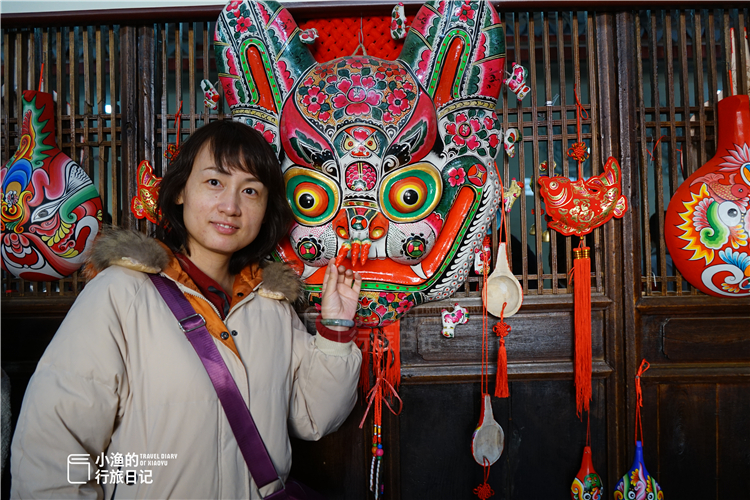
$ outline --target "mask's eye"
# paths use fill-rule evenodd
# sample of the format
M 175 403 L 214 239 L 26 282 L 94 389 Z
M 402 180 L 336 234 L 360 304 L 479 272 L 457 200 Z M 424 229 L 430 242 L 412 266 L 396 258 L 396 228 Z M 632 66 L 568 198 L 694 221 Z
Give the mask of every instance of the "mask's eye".
M 437 205 L 442 196 L 442 182 L 438 170 L 432 165 L 428 163 L 419 163 L 395 171 L 385 177 L 381 183 L 379 191 L 380 204 L 384 215 L 393 222 L 411 222 L 419 220 L 429 215 Z
M 718 214 L 721 221 L 729 227 L 733 227 L 741 223 L 741 213 L 737 204 L 731 201 L 727 201 L 720 204 L 718 208 Z
M 405 178 L 395 182 L 389 192 L 389 201 L 393 207 L 402 213 L 412 213 L 423 206 L 428 195 L 427 187 L 424 182 L 417 176 Z
M 366 147 L 372 151 L 375 151 L 377 147 L 377 142 L 373 137 L 369 137 L 371 138 L 368 138 L 365 144 Z
M 319 217 L 326 209 L 328 202 L 328 196 L 324 189 L 314 183 L 308 182 L 303 182 L 298 185 L 295 190 L 293 195 L 293 199 L 297 209 L 303 214 L 308 217 L 313 218 Z
M 334 216 L 338 209 L 340 199 L 338 186 L 328 177 L 312 170 L 298 167 L 292 167 L 284 175 L 287 199 L 292 209 L 296 221 L 301 225 L 314 226 L 325 224 Z
M 349 151 L 355 147 L 355 143 L 354 139 L 350 137 L 346 137 L 343 143 L 343 146 L 346 151 Z

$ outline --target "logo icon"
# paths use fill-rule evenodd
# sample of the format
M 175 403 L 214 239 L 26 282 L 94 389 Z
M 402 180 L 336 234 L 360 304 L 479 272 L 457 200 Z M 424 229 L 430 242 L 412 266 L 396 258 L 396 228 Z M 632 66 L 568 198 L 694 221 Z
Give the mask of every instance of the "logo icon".
M 67 461 L 67 479 L 70 484 L 86 484 L 91 478 L 90 454 L 69 454 Z M 85 470 L 85 480 L 81 479 L 84 477 L 83 470 Z

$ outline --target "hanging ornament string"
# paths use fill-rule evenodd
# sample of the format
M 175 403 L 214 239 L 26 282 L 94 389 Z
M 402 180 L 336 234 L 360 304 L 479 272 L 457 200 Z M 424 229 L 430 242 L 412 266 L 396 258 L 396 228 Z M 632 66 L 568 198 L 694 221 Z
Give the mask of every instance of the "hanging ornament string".
M 592 389 L 591 379 L 592 371 L 591 322 L 591 287 L 590 248 L 585 245 L 585 235 L 580 241 L 578 248 L 574 249 L 574 267 L 569 273 L 569 285 L 574 284 L 574 380 L 576 392 L 576 415 L 582 419 L 582 411 L 589 411 Z M 579 182 L 583 180 L 583 172 L 582 163 L 589 158 L 589 150 L 586 144 L 582 139 L 582 120 L 589 120 L 589 115 L 581 103 L 577 91 L 577 86 L 574 85 L 574 95 L 576 103 L 576 114 L 577 142 L 570 147 L 567 154 L 577 161 Z
M 168 159 L 170 162 L 174 161 L 179 153 L 180 142 L 181 136 L 181 118 L 182 100 L 180 102 L 176 115 L 175 113 L 176 133 L 176 143 L 168 145 L 164 154 L 164 157 Z
M 583 119 L 588 120 L 589 116 L 586 110 L 580 102 L 577 92 L 577 86 L 574 84 L 574 95 L 576 103 L 577 140 L 568 150 L 567 155 L 578 162 L 578 178 L 583 179 L 582 162 L 589 158 L 589 150 L 585 142 L 582 141 L 581 122 Z
M 502 306 L 500 321 L 494 325 L 493 331 L 499 338 L 498 355 L 496 375 L 496 380 L 494 396 L 502 398 L 509 397 L 509 393 L 507 371 L 507 352 L 505 346 L 505 338 L 509 335 L 511 328 L 504 320 L 504 314 L 507 302 Z M 503 205 L 501 208 L 501 239 L 504 238 L 506 245 L 510 245 L 508 222 Z M 483 286 L 483 308 L 484 318 L 487 318 L 486 304 L 487 274 L 485 271 Z M 503 183 L 500 179 L 501 186 L 499 187 L 503 193 Z M 490 266 L 485 265 L 485 270 Z
M 488 255 L 482 256 L 486 260 L 483 267 L 482 309 L 482 347 L 481 374 L 480 383 L 482 396 L 488 393 L 488 367 L 489 363 L 488 354 L 488 327 L 489 319 L 486 305 L 487 303 L 487 288 L 489 261 Z
M 643 435 L 641 419 L 641 408 L 643 405 L 643 398 L 641 384 L 641 379 L 644 373 L 649 369 L 650 365 L 645 359 L 643 359 L 635 377 L 636 403 L 635 441 L 638 442 L 638 433 L 640 428 L 641 443 L 643 443 Z
M 374 494 L 376 499 L 383 494 L 384 485 L 381 485 L 380 473 L 384 450 L 382 442 L 382 406 L 385 402 L 386 407 L 395 415 L 399 415 L 403 407 L 403 402 L 387 376 L 389 363 L 395 363 L 395 359 L 391 360 L 389 344 L 388 339 L 381 328 L 371 329 L 370 354 L 372 358 L 372 366 L 375 382 L 366 397 L 368 404 L 359 427 L 363 427 L 370 409 L 373 408 L 373 430 L 372 453 L 370 476 L 370 489 Z M 399 404 L 398 413 L 393 409 L 386 398 L 386 394 L 389 399 L 395 397 Z
M 483 465 L 484 475 L 484 480 L 483 484 L 477 487 L 473 490 L 474 494 L 481 500 L 486 500 L 495 494 L 491 487 L 488 483 L 490 468 L 489 460 L 485 456 Z

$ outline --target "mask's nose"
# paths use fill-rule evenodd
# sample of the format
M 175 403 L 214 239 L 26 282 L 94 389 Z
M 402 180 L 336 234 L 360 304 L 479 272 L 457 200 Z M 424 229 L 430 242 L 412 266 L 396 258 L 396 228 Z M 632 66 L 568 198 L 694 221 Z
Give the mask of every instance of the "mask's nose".
M 381 213 L 374 209 L 360 208 L 348 208 L 341 210 L 334 221 L 334 230 L 339 237 L 347 240 L 342 243 L 336 258 L 336 265 L 340 266 L 349 254 L 354 268 L 358 263 L 365 266 L 368 258 L 372 242 L 385 236 L 388 230 L 389 222 Z

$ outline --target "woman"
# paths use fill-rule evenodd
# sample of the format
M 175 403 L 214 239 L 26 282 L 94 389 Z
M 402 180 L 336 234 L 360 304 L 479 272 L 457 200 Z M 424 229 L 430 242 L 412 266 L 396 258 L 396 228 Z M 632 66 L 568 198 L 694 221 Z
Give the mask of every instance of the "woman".
M 279 476 L 285 480 L 291 467 L 290 433 L 312 441 L 340 427 L 355 403 L 361 353 L 352 341 L 355 328 L 317 325 L 317 335 L 309 335 L 291 306 L 299 291 L 299 283 L 285 265 L 275 263 L 261 270 L 260 261 L 287 231 L 291 218 L 278 161 L 269 145 L 256 131 L 238 122 L 218 121 L 200 128 L 185 142 L 162 182 L 160 192 L 161 224 L 155 241 L 132 231 L 112 231 L 98 241 L 89 265 L 96 274 L 81 293 L 44 354 L 26 392 L 12 447 L 12 498 L 260 498 L 282 487 L 279 481 L 257 490 L 205 368 L 147 273 L 159 273 L 176 283 L 206 325 L 254 420 Z M 346 323 L 354 317 L 362 278 L 332 264 L 326 269 L 321 318 Z

